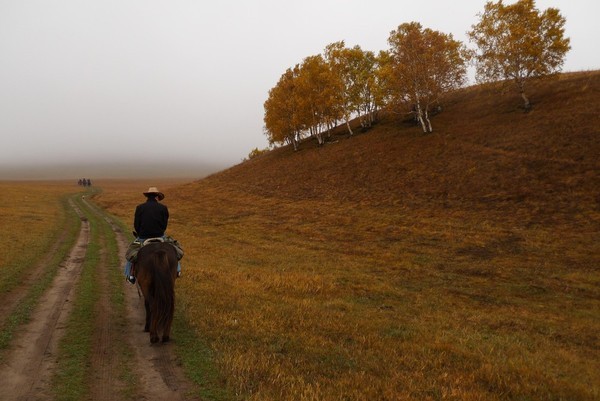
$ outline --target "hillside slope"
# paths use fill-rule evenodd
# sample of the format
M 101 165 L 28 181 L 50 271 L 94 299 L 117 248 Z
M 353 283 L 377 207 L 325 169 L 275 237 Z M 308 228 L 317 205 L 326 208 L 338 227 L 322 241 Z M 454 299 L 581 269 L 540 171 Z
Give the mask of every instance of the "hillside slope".
M 424 135 L 416 125 L 386 116 L 373 130 L 348 138 L 342 129 L 323 148 L 307 139 L 297 152 L 285 146 L 204 179 L 164 190 L 171 213 L 169 233 L 181 241 L 187 254 L 182 261 L 184 278 L 177 282 L 178 306 L 201 339 L 207 343 L 227 387 L 241 398 L 251 400 L 461 400 L 597 400 L 599 395 L 600 347 L 600 161 L 600 72 L 563 75 L 557 80 L 531 85 L 532 112 L 523 113 L 519 96 L 489 86 L 464 89 L 448 98 L 442 113 L 433 118 L 434 134 Z M 97 201 L 129 222 L 143 187 L 130 197 L 107 189 Z
M 325 146 L 318 148 L 315 141 L 306 140 L 297 153 L 288 145 L 208 178 L 204 185 L 228 185 L 263 196 L 286 197 L 290 199 L 312 199 L 347 200 L 359 203 L 380 204 L 425 203 L 466 204 L 470 207 L 517 207 L 543 204 L 545 212 L 575 213 L 582 208 L 588 209 L 598 201 L 600 157 L 600 72 L 561 75 L 559 80 L 534 83 L 531 88 L 533 109 L 529 114 L 521 111 L 518 93 L 503 93 L 492 86 L 478 86 L 459 91 L 448 98 L 441 114 L 433 118 L 434 134 L 422 135 L 420 127 L 388 116 L 372 130 L 350 138 L 343 129 Z

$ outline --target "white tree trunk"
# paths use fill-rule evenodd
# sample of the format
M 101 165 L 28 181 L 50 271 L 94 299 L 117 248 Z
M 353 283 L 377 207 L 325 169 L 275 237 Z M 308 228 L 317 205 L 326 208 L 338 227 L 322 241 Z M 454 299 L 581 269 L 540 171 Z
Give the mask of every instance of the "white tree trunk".
M 427 133 L 427 127 L 423 116 L 423 112 L 421 107 L 419 103 L 416 103 L 416 112 L 417 116 L 416 116 L 422 128 L 424 133 Z
M 346 119 L 346 124 L 349 132 L 352 137 L 353 133 L 353 132 L 351 128 L 349 123 L 349 119 Z
M 523 78 L 519 78 L 518 80 L 519 90 L 522 98 L 524 102 L 524 106 L 525 110 L 529 110 L 531 106 L 530 102 L 528 98 L 525 93 L 525 79 Z
M 322 133 L 320 132 L 319 132 L 314 136 L 316 136 L 318 143 L 318 145 L 323 145 L 324 142 Z
M 427 131 L 425 132 L 429 133 L 433 132 L 433 131 L 430 119 L 429 120 L 429 115 L 427 110 L 426 108 L 424 115 L 425 115 L 425 119 L 427 128 Z
M 528 110 L 532 107 L 531 106 L 530 102 L 524 91 L 521 92 L 521 97 L 523 98 L 524 102 L 524 107 L 527 111 Z

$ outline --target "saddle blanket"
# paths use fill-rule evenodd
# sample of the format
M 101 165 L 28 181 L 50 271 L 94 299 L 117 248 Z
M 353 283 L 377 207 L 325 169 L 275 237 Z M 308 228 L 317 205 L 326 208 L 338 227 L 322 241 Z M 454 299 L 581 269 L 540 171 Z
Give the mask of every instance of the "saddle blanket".
M 184 254 L 184 252 L 181 246 L 178 241 L 168 236 L 161 237 L 144 239 L 138 238 L 131 243 L 128 248 L 126 252 L 125 259 L 133 263 L 134 263 L 137 257 L 138 252 L 142 247 L 151 243 L 160 242 L 165 242 L 171 244 L 176 249 L 177 255 L 178 260 L 181 260 Z

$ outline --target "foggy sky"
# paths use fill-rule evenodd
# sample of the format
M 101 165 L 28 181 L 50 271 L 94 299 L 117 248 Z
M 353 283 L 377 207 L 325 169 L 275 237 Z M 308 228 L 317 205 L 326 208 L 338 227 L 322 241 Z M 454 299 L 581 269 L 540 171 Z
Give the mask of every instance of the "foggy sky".
M 453 34 L 454 38 L 468 43 L 465 33 L 478 19 L 476 14 L 483 11 L 485 0 L 442 1 L 362 0 L 313 0 L 301 1 L 273 0 L 204 2 L 195 0 L 11 0 L 0 0 L 0 175 L 16 166 L 37 166 L 110 163 L 164 164 L 169 163 L 228 166 L 239 163 L 254 148 L 263 148 L 268 145 L 263 130 L 263 103 L 283 72 L 308 56 L 321 53 L 326 45 L 339 40 L 376 52 L 387 49 L 389 32 L 405 22 L 418 21 L 425 27 Z M 537 0 L 537 8 L 557 7 L 567 19 L 566 33 L 571 39 L 572 50 L 568 54 L 563 71 L 576 71 L 600 68 L 600 54 L 598 50 L 600 2 L 588 0 Z

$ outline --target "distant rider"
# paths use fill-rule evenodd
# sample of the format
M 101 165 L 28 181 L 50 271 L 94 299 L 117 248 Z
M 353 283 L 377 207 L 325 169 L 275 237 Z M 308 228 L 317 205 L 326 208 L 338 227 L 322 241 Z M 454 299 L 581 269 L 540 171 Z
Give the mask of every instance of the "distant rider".
M 135 242 L 142 242 L 147 239 L 152 238 L 161 238 L 165 239 L 165 232 L 167 228 L 169 216 L 169 212 L 167 206 L 158 202 L 164 200 L 164 194 L 159 191 L 156 187 L 150 187 L 147 192 L 142 193 L 147 197 L 146 202 L 138 205 L 135 210 L 134 223 L 134 234 L 137 238 Z M 136 280 L 131 271 L 132 264 L 128 259 L 125 266 L 125 276 L 130 283 L 134 284 Z M 177 276 L 181 277 L 181 266 L 178 262 L 177 271 Z

